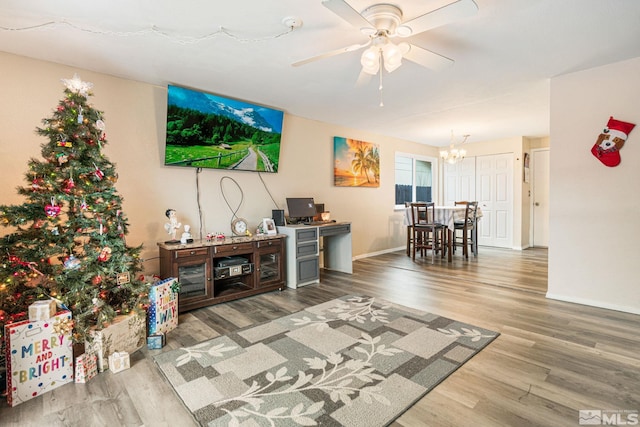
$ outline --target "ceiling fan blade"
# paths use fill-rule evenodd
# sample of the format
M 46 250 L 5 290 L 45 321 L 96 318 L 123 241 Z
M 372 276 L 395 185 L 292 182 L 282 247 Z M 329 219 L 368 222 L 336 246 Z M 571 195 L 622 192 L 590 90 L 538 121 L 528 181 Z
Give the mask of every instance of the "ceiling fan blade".
M 323 0 L 322 4 L 351 25 L 359 29 L 364 28 L 371 28 L 375 29 L 372 24 L 368 21 L 359 13 L 343 0 Z
M 452 22 L 456 20 L 461 19 L 475 15 L 479 9 L 474 0 L 456 0 L 454 2 L 408 21 L 402 24 L 401 27 L 407 27 L 411 29 L 410 33 L 406 35 L 406 32 L 398 31 L 398 35 L 405 37 L 423 32 Z
M 322 59 L 357 50 L 367 46 L 371 43 L 371 39 L 365 43 L 361 44 L 354 44 L 349 46 L 334 50 L 299 61 L 298 61 L 291 65 L 295 67 L 303 65 Z
M 403 55 L 403 58 L 416 63 L 424 67 L 434 70 L 440 70 L 453 65 L 454 61 L 451 59 L 446 57 L 414 45 L 409 44 L 410 50 Z

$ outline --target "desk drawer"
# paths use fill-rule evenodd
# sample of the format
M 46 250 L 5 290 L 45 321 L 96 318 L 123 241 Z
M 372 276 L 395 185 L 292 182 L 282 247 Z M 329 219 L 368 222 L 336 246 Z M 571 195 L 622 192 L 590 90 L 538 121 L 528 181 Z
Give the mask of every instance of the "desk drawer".
M 296 246 L 296 258 L 300 258 L 312 256 L 317 256 L 319 252 L 318 249 L 318 243 L 319 242 L 315 241 L 300 243 Z
M 343 234 L 350 233 L 350 224 L 342 224 L 338 225 L 326 226 L 320 227 L 320 236 L 329 236 L 339 234 Z
M 253 251 L 253 245 L 252 241 L 247 243 L 243 243 L 213 246 L 214 254 L 219 255 L 223 255 L 227 256 L 235 254 L 242 254 L 249 253 Z
M 297 242 L 310 241 L 317 241 L 318 239 L 318 230 L 317 226 L 312 228 L 308 228 L 297 230 L 296 231 L 296 238 Z

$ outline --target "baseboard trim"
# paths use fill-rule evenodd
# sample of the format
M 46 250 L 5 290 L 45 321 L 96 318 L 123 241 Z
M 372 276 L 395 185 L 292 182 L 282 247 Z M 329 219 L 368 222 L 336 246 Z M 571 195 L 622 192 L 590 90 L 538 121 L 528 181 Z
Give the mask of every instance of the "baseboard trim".
M 562 295 L 554 294 L 547 291 L 546 298 L 561 301 L 583 305 L 606 309 L 611 310 L 639 315 L 640 315 L 640 308 L 635 307 L 623 306 L 612 304 L 603 303 L 600 301 L 596 301 L 588 299 L 569 297 Z
M 391 248 L 383 250 L 370 253 L 361 254 L 353 257 L 353 261 L 360 259 L 371 257 L 388 253 L 395 252 L 401 250 L 406 250 L 406 246 L 403 246 L 395 248 Z

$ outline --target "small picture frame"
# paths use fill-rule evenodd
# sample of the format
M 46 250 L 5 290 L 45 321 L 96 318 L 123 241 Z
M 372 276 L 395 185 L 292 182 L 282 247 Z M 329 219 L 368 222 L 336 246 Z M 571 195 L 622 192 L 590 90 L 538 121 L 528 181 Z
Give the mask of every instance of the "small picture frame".
M 263 218 L 263 228 L 264 234 L 270 235 L 274 235 L 277 234 L 277 229 L 274 220 L 271 218 Z

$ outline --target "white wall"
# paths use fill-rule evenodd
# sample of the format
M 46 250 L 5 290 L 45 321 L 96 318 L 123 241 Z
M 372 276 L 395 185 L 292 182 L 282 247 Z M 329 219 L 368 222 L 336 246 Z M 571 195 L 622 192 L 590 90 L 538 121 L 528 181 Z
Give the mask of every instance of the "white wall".
M 638 241 L 640 234 L 640 197 L 637 192 L 640 181 L 640 81 L 640 57 L 630 60 L 554 78 L 551 83 L 550 218 L 548 297 L 558 299 L 640 314 L 640 248 Z M 637 124 L 621 151 L 622 163 L 616 167 L 606 167 L 589 152 L 610 117 Z

